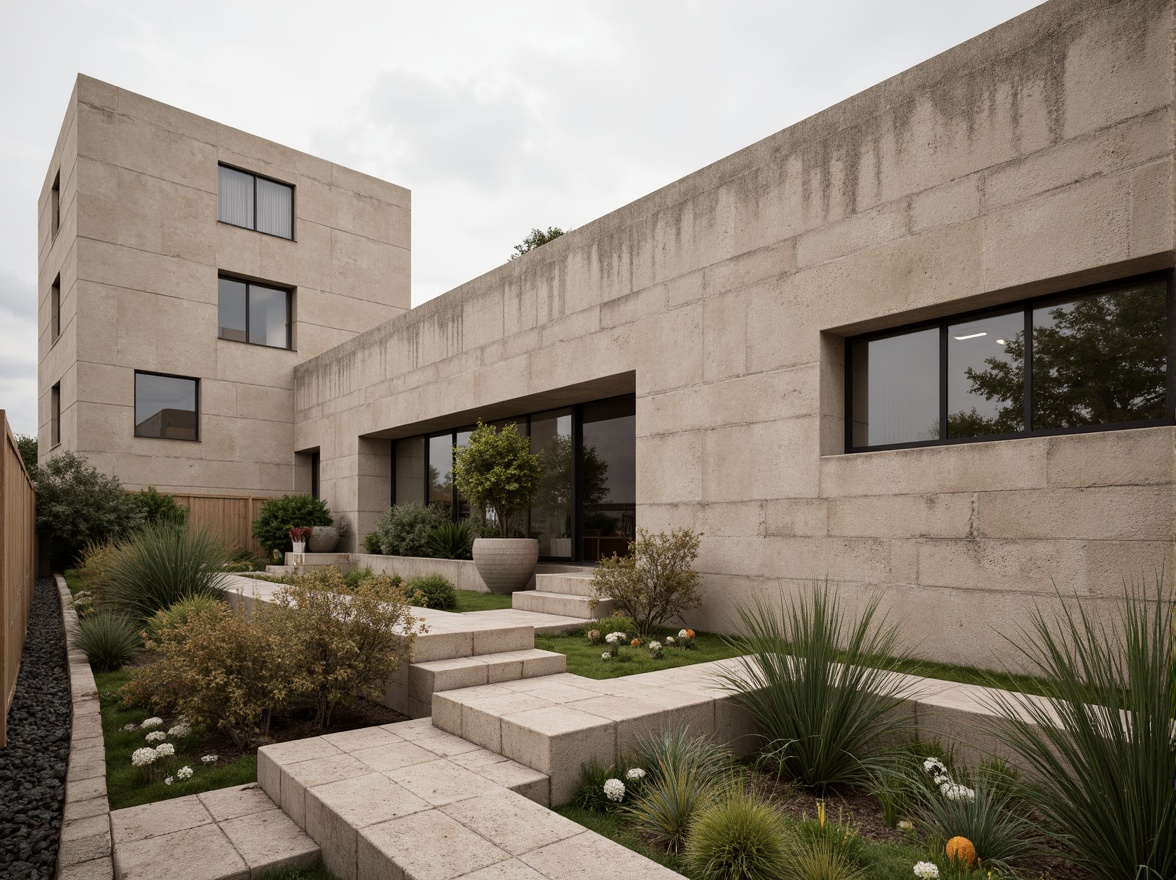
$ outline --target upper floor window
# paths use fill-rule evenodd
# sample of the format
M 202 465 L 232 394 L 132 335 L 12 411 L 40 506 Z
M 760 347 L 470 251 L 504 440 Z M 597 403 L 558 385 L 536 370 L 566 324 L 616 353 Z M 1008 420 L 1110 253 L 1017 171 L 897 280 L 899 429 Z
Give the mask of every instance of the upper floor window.
M 293 187 L 250 173 L 221 165 L 218 168 L 218 220 L 231 224 L 289 239 L 293 239 Z
M 848 402 L 847 449 L 853 450 L 1128 427 L 1170 422 L 1176 402 L 1172 365 L 1171 291 L 1168 277 L 1152 277 L 1075 292 L 853 339 L 848 342 Z
M 55 237 L 60 228 L 60 171 L 55 176 L 50 193 L 51 233 Z
M 220 338 L 279 348 L 291 348 L 290 319 L 291 291 L 227 277 L 219 277 L 218 282 L 218 334 Z
M 55 342 L 60 335 L 61 331 L 61 317 L 60 313 L 61 305 L 61 285 L 60 274 L 55 279 L 51 287 L 50 296 L 51 342 Z
M 50 444 L 55 447 L 61 443 L 61 400 L 60 383 L 52 385 L 50 397 Z
M 147 372 L 135 371 L 135 436 L 195 441 L 199 439 L 198 393 L 199 379 Z

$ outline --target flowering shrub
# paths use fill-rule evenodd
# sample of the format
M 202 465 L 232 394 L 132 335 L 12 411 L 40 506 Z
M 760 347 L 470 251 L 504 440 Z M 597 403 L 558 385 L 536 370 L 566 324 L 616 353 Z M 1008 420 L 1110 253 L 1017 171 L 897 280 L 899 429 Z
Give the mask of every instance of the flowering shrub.
M 647 647 L 653 659 L 661 659 L 663 655 L 663 649 L 661 643 L 655 640 L 649 643 Z
M 619 803 L 623 801 L 627 789 L 621 780 L 614 778 L 607 779 L 603 786 L 603 791 L 606 798 L 615 803 Z
M 175 748 L 173 744 L 164 742 L 155 747 L 155 752 L 158 757 L 170 757 L 175 755 Z
M 920 861 L 914 865 L 914 875 L 921 880 L 939 880 L 940 875 L 938 867 L 932 862 Z
M 163 726 L 163 721 L 161 718 L 153 716 L 146 719 L 139 725 L 141 729 L 151 729 Z
M 154 748 L 148 747 L 144 747 L 135 750 L 132 756 L 131 762 L 134 767 L 146 767 L 154 764 L 157 758 L 157 754 Z
M 145 738 L 147 742 L 152 744 L 162 742 L 165 740 L 167 735 L 164 732 L 156 730 L 148 733 Z
M 634 621 L 638 635 L 649 636 L 654 628 L 687 609 L 696 607 L 702 602 L 698 586 L 698 573 L 692 568 L 697 556 L 701 535 L 687 529 L 654 535 L 639 528 L 636 540 L 630 543 L 628 555 L 622 558 L 615 555 L 600 559 L 592 581 L 592 598 L 594 602 L 607 597 L 614 599 L 614 607 Z
M 188 736 L 191 734 L 192 730 L 191 726 L 182 720 L 168 730 L 167 735 L 176 738 L 183 738 Z
M 219 756 L 215 754 L 209 754 L 201 757 L 202 763 L 209 764 L 215 763 L 218 760 Z
M 638 782 L 644 779 L 647 775 L 645 770 L 639 767 L 635 767 L 628 770 L 625 775 L 627 781 L 631 782 Z
M 186 780 L 191 778 L 194 772 L 190 766 L 185 765 L 176 772 L 176 777 L 180 780 Z

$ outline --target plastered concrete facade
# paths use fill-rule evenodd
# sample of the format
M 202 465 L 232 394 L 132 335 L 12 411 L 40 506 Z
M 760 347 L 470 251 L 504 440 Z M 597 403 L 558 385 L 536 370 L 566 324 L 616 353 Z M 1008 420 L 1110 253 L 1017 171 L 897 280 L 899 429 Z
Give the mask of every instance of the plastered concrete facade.
M 323 495 L 365 533 L 388 504 L 390 439 L 629 391 L 636 393 L 637 525 L 654 530 L 686 525 L 704 532 L 700 560 L 707 601 L 690 622 L 709 629 L 728 629 L 736 603 L 826 578 L 852 607 L 876 596 L 904 625 L 919 653 L 945 661 L 991 665 L 1035 601 L 1052 599 L 1055 588 L 1106 604 L 1129 578 L 1152 580 L 1162 567 L 1172 587 L 1176 427 L 1171 426 L 845 455 L 845 338 L 852 335 L 1173 267 L 1173 6 L 1168 0 L 1056 0 L 645 197 L 296 367 L 294 448 L 321 450 Z
M 152 484 L 163 491 L 238 494 L 277 494 L 310 488 L 309 458 L 294 455 L 293 373 L 295 365 L 409 309 L 410 198 L 407 190 L 84 76 L 78 76 L 39 202 L 39 446 L 43 460 L 59 448 L 77 451 L 132 490 Z M 218 277 L 221 273 L 292 289 L 291 350 L 218 339 Z M 218 165 L 222 163 L 294 186 L 294 240 L 218 222 Z M 135 370 L 199 379 L 200 441 L 135 436 Z M 51 441 L 51 387 L 60 384 L 60 448 Z M 53 339 L 50 294 L 56 277 L 60 276 L 60 337 Z M 60 180 L 60 228 L 53 232 L 53 181 Z

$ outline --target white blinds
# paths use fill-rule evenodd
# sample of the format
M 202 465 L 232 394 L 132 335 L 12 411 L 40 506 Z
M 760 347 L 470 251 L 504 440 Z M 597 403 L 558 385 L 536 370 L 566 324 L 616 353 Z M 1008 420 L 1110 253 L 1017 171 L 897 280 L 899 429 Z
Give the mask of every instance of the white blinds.
M 218 217 L 220 221 L 253 229 L 254 225 L 254 176 L 223 166 L 218 166 Z
M 286 238 L 292 238 L 292 187 L 261 178 L 256 178 L 257 230 Z

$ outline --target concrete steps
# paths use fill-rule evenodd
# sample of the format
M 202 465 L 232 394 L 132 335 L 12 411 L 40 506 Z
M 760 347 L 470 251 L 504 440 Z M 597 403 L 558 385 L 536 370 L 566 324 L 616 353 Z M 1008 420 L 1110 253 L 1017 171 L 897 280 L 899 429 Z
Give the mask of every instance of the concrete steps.
M 566 656 L 560 653 L 530 648 L 524 649 L 414 663 L 410 666 L 408 680 L 408 714 L 415 718 L 423 718 L 431 713 L 433 693 L 562 673 L 566 671 Z
M 592 570 L 536 574 L 536 590 L 514 592 L 512 596 L 512 609 L 565 616 L 588 620 L 605 616 L 611 613 L 613 605 L 612 600 L 602 599 L 593 607 L 591 603 Z

